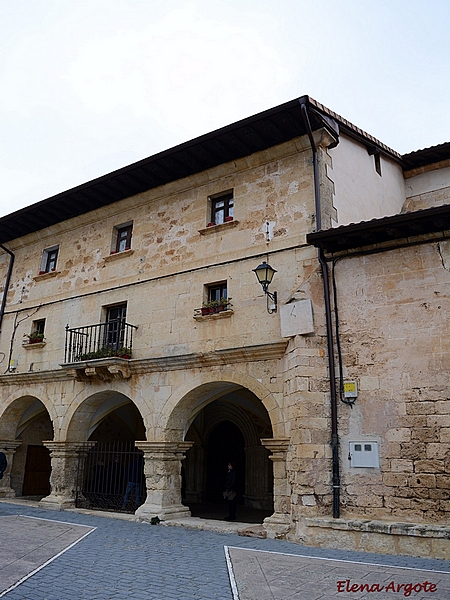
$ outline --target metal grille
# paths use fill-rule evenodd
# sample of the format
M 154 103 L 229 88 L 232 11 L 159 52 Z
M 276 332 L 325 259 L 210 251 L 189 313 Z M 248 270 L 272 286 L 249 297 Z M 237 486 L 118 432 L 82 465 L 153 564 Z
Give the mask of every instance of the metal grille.
M 94 447 L 91 442 L 87 442 L 84 448 L 79 450 L 79 458 L 77 472 L 76 507 L 98 510 L 133 512 L 145 501 L 146 493 L 143 453 L 136 448 L 133 442 L 95 442 Z

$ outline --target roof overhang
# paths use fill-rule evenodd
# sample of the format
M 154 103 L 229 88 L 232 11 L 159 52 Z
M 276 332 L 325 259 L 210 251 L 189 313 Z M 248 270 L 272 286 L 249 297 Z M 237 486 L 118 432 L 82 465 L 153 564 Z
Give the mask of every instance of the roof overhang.
M 443 206 L 376 219 L 370 221 L 347 225 L 307 234 L 307 243 L 322 249 L 329 253 L 336 253 L 349 250 L 362 249 L 372 246 L 402 239 L 409 240 L 418 236 L 434 233 L 450 232 L 450 205 Z
M 375 146 L 381 151 L 400 161 L 402 157 L 383 144 L 309 97 L 303 96 L 296 99 L 194 139 L 73 188 L 0 218 L 0 243 L 6 242 L 154 188 L 289 141 L 306 133 L 300 105 L 306 105 L 313 131 L 325 127 L 334 128 L 337 135 L 339 129 L 351 136 L 363 141 L 368 147 Z
M 419 150 L 403 155 L 402 159 L 404 170 L 410 170 L 417 169 L 431 164 L 435 164 L 450 160 L 450 141 L 442 144 Z

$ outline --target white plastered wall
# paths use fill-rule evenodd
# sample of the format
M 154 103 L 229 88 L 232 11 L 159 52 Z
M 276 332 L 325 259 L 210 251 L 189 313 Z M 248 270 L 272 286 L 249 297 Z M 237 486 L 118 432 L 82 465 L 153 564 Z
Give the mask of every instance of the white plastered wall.
M 404 212 L 425 209 L 450 203 L 450 166 L 444 168 L 438 164 L 435 169 L 420 173 L 411 176 L 412 173 L 406 174 L 405 187 L 406 185 L 406 200 L 404 208 Z
M 335 194 L 334 205 L 337 210 L 337 223 L 332 223 L 335 227 L 400 213 L 405 200 L 405 185 L 401 165 L 381 155 L 381 176 L 376 172 L 374 156 L 369 154 L 365 146 L 341 134 L 339 145 L 328 152 L 332 159 L 332 164 L 327 171 L 328 177 L 333 181 Z

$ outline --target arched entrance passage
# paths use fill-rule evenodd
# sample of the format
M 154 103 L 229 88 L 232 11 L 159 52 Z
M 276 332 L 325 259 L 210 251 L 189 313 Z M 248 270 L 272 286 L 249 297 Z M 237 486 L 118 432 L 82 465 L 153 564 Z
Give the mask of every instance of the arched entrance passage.
M 261 438 L 272 438 L 272 429 L 268 413 L 259 399 L 245 387 L 234 387 L 225 388 L 205 405 L 208 396 L 198 399 L 199 409 L 195 415 L 184 439 L 195 443 L 188 452 L 183 470 L 184 474 L 183 491 L 184 503 L 188 505 L 193 515 L 214 518 L 222 518 L 227 510 L 222 494 L 229 460 L 236 464 L 239 512 L 238 518 L 247 522 L 259 522 L 273 513 L 273 476 L 272 463 L 269 459 L 269 452 L 261 445 Z
M 77 507 L 94 509 L 133 512 L 145 499 L 145 490 L 142 452 L 135 447 L 135 441 L 145 439 L 146 432 L 143 419 L 136 405 L 125 394 L 112 390 L 104 390 L 88 397 L 78 406 L 71 417 L 67 432 L 67 442 L 52 444 L 52 451 L 55 456 L 55 464 L 58 458 L 62 462 L 60 470 L 66 473 L 73 472 L 73 479 L 64 482 L 66 495 L 74 496 L 73 501 Z M 130 480 L 133 484 L 127 495 L 127 488 Z
M 228 462 L 232 462 L 238 475 L 236 484 L 238 489 L 238 494 L 239 498 L 243 497 L 245 490 L 245 473 L 246 469 L 245 452 L 245 439 L 239 427 L 230 421 L 224 421 L 215 427 L 208 439 L 206 455 L 207 455 L 205 496 L 205 501 L 217 503 L 222 501 L 223 486 L 227 471 Z
M 42 401 L 32 396 L 24 396 L 13 401 L 2 414 L 0 420 L 0 442 L 3 446 L 9 465 L 4 477 L 0 482 L 0 496 L 15 496 L 42 497 L 50 493 L 50 481 L 51 467 L 49 450 L 42 442 L 53 438 L 53 426 L 48 412 Z

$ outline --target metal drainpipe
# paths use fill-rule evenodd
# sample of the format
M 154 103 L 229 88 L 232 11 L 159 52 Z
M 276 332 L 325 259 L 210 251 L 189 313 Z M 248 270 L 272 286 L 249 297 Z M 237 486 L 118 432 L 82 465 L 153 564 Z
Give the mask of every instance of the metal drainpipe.
M 340 518 L 340 487 L 339 454 L 338 450 L 339 446 L 337 412 L 337 401 L 333 335 L 331 309 L 328 266 L 323 254 L 323 249 L 318 248 L 318 257 L 322 270 L 324 293 L 327 339 L 328 359 L 330 383 L 331 409 L 331 435 L 332 457 L 332 476 L 333 498 L 333 518 Z M 314 140 L 306 106 L 304 102 L 300 102 L 302 114 L 313 154 L 314 193 L 315 197 L 316 225 L 317 231 L 321 231 L 321 214 L 320 193 L 317 150 Z
M 1 331 L 1 327 L 4 314 L 5 311 L 6 299 L 9 287 L 15 256 L 11 251 L 1 244 L 0 243 L 0 248 L 1 248 L 10 255 L 10 260 L 4 288 L 2 300 L 0 308 L 0 333 Z

